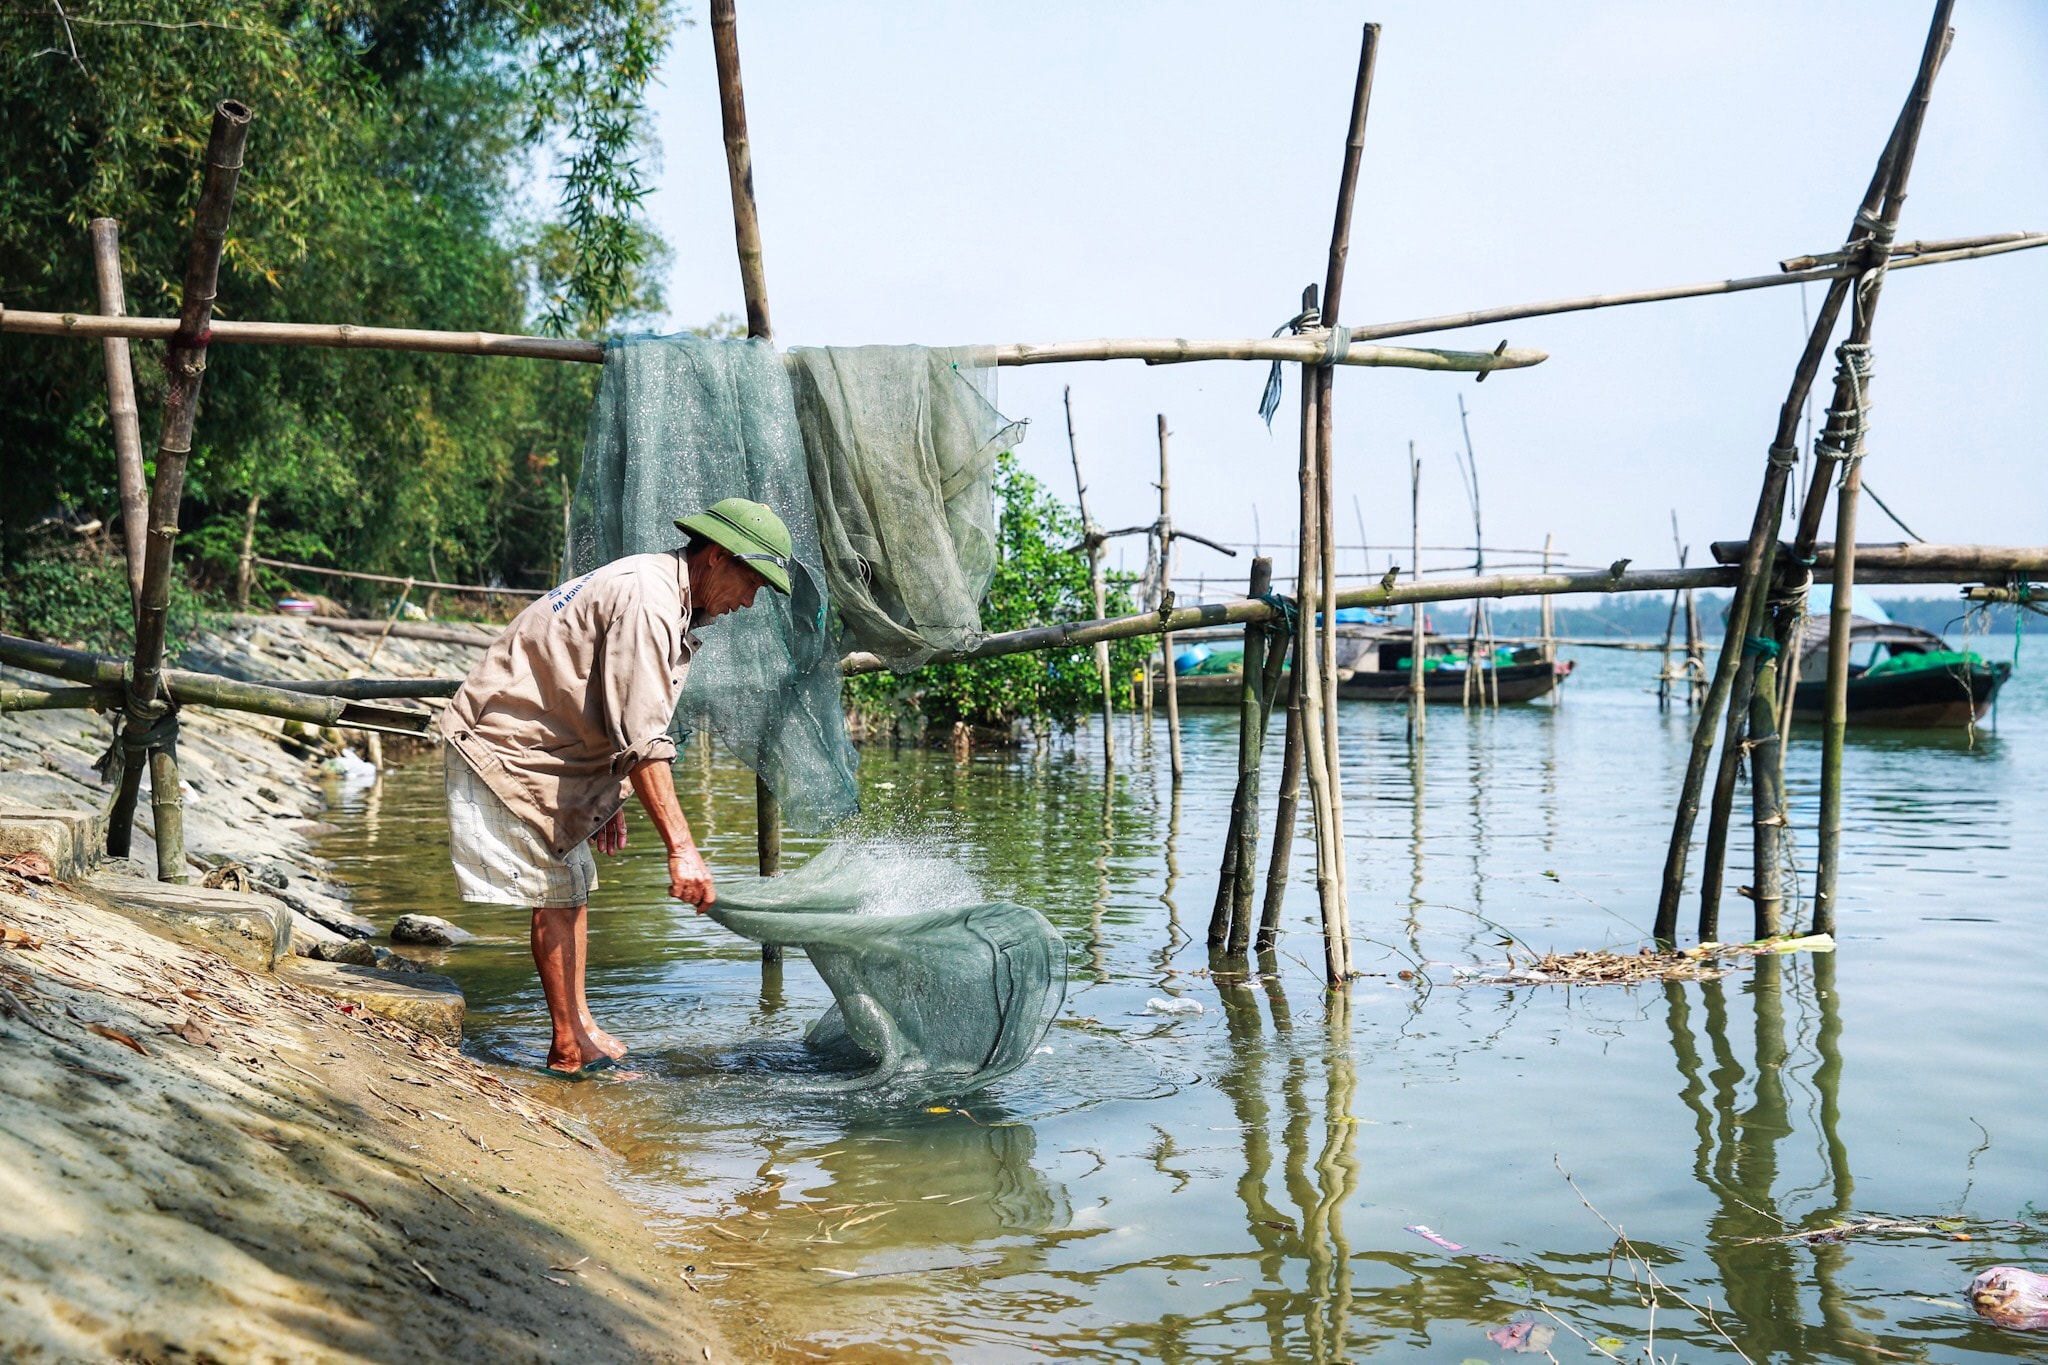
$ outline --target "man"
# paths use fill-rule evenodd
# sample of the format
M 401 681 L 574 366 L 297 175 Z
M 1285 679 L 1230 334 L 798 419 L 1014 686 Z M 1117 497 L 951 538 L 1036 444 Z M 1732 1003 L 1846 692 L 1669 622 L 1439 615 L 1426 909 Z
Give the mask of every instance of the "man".
M 597 878 L 590 848 L 612 855 L 626 846 L 623 806 L 629 784 L 666 844 L 671 895 L 701 910 L 716 900 L 714 884 L 676 801 L 671 771 L 676 745 L 667 733 L 698 641 L 692 628 L 751 604 L 763 583 L 788 595 L 791 537 L 781 520 L 762 504 L 732 497 L 675 524 L 689 536 L 680 550 L 624 557 L 556 588 L 524 610 L 484 654 L 442 715 L 452 859 L 464 901 L 532 907 L 531 946 L 552 1021 L 548 1068 L 577 1078 L 611 1066 L 627 1048 L 595 1023 L 585 997 L 586 905 Z

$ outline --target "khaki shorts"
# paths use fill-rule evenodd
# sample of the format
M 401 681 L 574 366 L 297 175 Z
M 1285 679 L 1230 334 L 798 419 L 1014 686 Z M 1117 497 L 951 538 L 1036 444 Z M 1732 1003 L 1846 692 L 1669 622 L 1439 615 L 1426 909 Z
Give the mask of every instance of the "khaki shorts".
M 556 859 L 538 833 L 514 815 L 451 745 L 444 748 L 451 859 L 462 900 L 469 902 L 544 908 L 568 908 L 586 905 L 597 884 L 595 861 L 587 842 L 574 848 L 565 859 Z

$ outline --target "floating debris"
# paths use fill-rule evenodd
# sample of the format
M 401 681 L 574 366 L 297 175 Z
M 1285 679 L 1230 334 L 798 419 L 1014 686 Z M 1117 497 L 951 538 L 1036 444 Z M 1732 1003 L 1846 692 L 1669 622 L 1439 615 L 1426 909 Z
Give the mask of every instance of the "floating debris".
M 1545 953 L 1526 966 L 1510 962 L 1505 972 L 1493 974 L 1462 971 L 1453 976 L 1458 985 L 1562 984 L 1567 985 L 1627 985 L 1648 981 L 1715 980 L 1741 968 L 1743 959 L 1768 954 L 1833 951 L 1835 944 L 1830 935 L 1821 934 L 1730 944 L 1711 942 L 1675 952 L 1657 952 L 1647 947 L 1631 953 L 1602 950 L 1582 950 L 1570 953 Z

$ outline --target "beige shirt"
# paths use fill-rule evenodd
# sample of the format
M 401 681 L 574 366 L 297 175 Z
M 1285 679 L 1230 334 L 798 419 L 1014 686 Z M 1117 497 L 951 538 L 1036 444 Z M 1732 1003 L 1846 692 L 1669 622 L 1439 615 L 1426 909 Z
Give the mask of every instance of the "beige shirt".
M 559 859 L 592 836 L 625 802 L 630 771 L 648 761 L 673 761 L 676 750 L 668 731 L 698 639 L 689 631 L 691 607 L 687 567 L 681 550 L 624 557 L 552 590 L 525 609 L 486 651 L 439 719 L 440 732 L 515 815 L 541 835 Z

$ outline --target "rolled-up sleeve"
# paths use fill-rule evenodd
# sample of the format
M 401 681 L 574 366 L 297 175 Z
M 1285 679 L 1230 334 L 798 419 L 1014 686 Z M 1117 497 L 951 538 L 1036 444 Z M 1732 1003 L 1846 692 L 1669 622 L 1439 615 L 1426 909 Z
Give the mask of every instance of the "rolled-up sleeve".
M 604 724 L 615 751 L 611 770 L 621 777 L 648 761 L 673 761 L 677 752 L 670 730 L 683 667 L 679 649 L 680 625 L 635 598 L 623 601 L 606 625 L 602 656 L 601 704 Z

